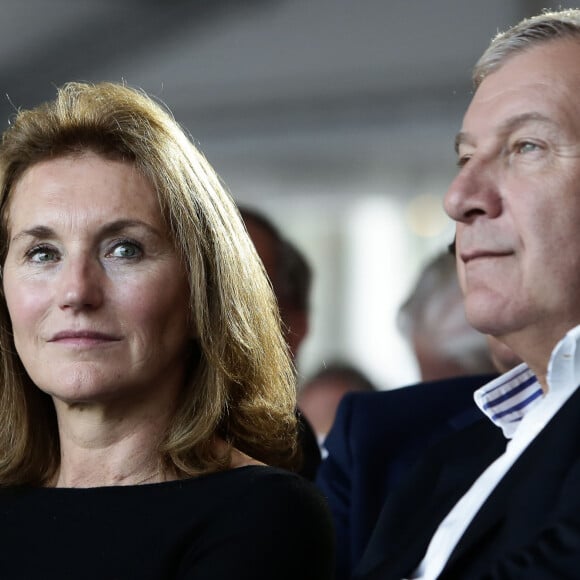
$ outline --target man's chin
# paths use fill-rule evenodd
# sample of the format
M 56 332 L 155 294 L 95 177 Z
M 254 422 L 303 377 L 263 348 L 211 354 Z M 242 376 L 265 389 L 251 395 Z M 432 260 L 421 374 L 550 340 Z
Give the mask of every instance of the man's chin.
M 513 330 L 510 320 L 506 317 L 501 308 L 496 306 L 480 304 L 475 307 L 466 303 L 466 318 L 468 323 L 476 330 L 483 334 L 490 335 L 494 337 L 499 337 Z

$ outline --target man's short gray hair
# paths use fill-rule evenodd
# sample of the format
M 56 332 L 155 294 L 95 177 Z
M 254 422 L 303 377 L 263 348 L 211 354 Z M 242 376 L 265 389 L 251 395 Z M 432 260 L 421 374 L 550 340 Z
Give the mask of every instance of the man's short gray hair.
M 522 21 L 516 25 L 503 32 L 498 33 L 492 40 L 489 46 L 473 68 L 472 77 L 473 84 L 476 90 L 484 79 L 503 65 L 507 59 L 528 49 L 540 43 L 558 39 L 569 39 L 580 40 L 580 9 L 568 9 L 566 10 L 545 12 Z

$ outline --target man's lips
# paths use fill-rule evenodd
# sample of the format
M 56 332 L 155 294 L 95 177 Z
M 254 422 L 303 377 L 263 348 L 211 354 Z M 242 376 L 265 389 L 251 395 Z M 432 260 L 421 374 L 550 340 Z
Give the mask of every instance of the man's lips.
M 513 251 L 493 250 L 484 250 L 476 249 L 478 250 L 461 251 L 460 256 L 461 260 L 466 264 L 473 261 L 481 259 L 492 258 L 496 258 L 505 257 L 513 254 Z

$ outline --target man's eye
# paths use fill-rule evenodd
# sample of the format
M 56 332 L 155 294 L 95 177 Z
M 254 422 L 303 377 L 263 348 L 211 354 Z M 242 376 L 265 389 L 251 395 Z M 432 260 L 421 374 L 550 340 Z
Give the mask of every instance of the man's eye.
M 515 148 L 518 154 L 524 154 L 536 151 L 539 148 L 538 144 L 531 142 L 527 141 L 523 141 L 516 144 Z
M 26 257 L 29 261 L 37 263 L 52 262 L 58 260 L 58 256 L 57 252 L 53 249 L 49 247 L 45 246 L 38 246 L 33 248 L 32 248 L 26 252 Z
M 466 154 L 464 154 L 459 157 L 457 161 L 457 166 L 460 168 L 466 165 L 469 160 L 470 160 L 471 156 L 472 155 Z
M 109 255 L 116 258 L 136 258 L 142 256 L 142 249 L 137 243 L 126 241 L 115 244 Z

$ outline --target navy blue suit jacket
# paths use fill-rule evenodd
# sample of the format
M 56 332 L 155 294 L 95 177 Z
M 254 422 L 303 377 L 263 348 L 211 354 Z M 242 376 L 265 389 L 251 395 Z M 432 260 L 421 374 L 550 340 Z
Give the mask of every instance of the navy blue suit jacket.
M 438 579 L 443 580 L 575 580 L 580 577 L 580 389 L 578 389 L 526 449 L 499 483 L 469 525 Z M 387 500 L 369 544 L 354 576 L 361 580 L 399 580 L 409 575 L 419 564 L 438 525 L 481 473 L 505 450 L 506 442 L 500 430 L 484 417 L 464 430 L 448 438 L 429 450 L 402 485 Z
M 414 385 L 392 390 L 369 393 L 349 393 L 341 401 L 333 427 L 325 442 L 329 455 L 320 466 L 316 482 L 328 501 L 335 524 L 337 548 L 337 579 L 350 578 L 352 571 L 362 556 L 385 500 L 425 450 L 435 442 L 477 420 L 481 415 L 473 400 L 473 391 L 493 379 L 496 375 L 482 375 L 449 379 Z

